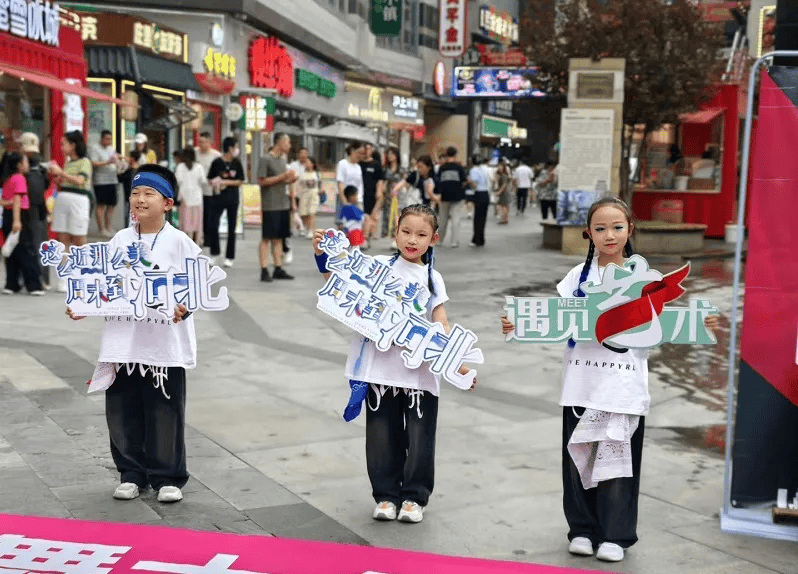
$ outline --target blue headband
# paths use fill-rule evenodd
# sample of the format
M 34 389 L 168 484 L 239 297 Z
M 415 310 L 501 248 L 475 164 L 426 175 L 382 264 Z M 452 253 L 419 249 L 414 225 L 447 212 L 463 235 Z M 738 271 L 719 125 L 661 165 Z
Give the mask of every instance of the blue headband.
M 134 176 L 132 183 L 132 188 L 143 186 L 151 187 L 160 193 L 166 198 L 170 199 L 174 199 L 174 192 L 172 187 L 166 179 L 156 173 L 150 172 L 140 172 Z

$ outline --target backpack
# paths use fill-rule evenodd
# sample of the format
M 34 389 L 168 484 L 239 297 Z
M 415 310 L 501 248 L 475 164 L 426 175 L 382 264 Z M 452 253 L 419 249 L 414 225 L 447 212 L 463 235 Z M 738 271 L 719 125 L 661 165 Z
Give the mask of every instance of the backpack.
M 47 174 L 42 167 L 37 166 L 31 168 L 26 177 L 27 181 L 29 201 L 32 206 L 41 207 L 45 205 L 45 196 L 49 183 Z

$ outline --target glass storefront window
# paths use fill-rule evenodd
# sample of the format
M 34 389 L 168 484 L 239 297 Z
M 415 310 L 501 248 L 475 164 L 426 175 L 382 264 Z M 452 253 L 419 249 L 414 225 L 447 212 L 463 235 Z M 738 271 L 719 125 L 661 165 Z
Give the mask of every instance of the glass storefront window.
M 87 116 L 88 124 L 88 133 L 87 142 L 89 146 L 98 144 L 101 138 L 101 134 L 103 130 L 111 131 L 114 136 L 113 144 L 116 145 L 115 122 L 115 111 L 113 102 L 88 99 L 88 112 Z M 89 81 L 88 88 L 94 91 L 115 98 L 114 81 Z
M 48 90 L 36 84 L 26 82 L 8 74 L 1 74 L 0 79 L 0 155 L 8 149 L 16 150 L 16 142 L 22 132 L 33 132 L 39 137 L 41 150 L 45 156 L 49 156 L 49 121 L 45 123 L 44 119 L 49 113 Z

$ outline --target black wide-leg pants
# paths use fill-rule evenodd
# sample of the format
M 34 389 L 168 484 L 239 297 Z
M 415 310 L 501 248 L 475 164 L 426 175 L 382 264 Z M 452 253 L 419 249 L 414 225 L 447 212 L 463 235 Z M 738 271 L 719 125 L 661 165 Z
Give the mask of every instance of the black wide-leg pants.
M 577 469 L 567 449 L 568 442 L 579 421 L 571 406 L 563 408 L 563 436 L 562 459 L 564 496 L 563 501 L 564 513 L 569 526 L 568 540 L 572 540 L 577 537 L 585 537 L 591 540 L 595 548 L 603 542 L 612 542 L 624 548 L 630 547 L 638 540 L 636 532 L 641 461 L 644 433 L 645 417 L 640 417 L 638 427 L 631 439 L 633 476 L 614 479 L 600 482 L 596 488 L 584 489 Z M 577 413 L 580 417 L 586 409 L 575 406 Z
M 112 385 L 106 392 L 106 417 L 109 431 L 112 457 L 121 476 L 121 482 L 133 482 L 143 489 L 149 484 L 155 491 L 164 486 L 175 486 L 181 488 L 189 481 L 186 466 L 185 429 L 185 397 L 186 385 L 185 370 L 180 367 L 167 367 L 165 380 L 148 367 L 142 376 L 140 365 L 136 364 L 129 374 L 127 365 L 122 364 Z
M 422 506 L 427 505 L 434 486 L 434 471 L 435 439 L 439 398 L 426 391 L 416 391 L 371 384 L 368 392 L 366 414 L 366 457 L 368 474 L 372 485 L 374 501 L 378 502 L 389 501 L 398 506 L 407 499 Z

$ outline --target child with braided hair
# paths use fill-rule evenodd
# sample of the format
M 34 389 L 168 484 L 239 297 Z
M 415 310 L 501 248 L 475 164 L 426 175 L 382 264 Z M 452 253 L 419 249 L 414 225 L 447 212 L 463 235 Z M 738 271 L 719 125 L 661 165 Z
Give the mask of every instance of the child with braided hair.
M 346 375 L 353 390 L 352 398 L 344 413 L 345 420 L 352 420 L 358 415 L 364 398 L 366 403 L 366 461 L 376 506 L 372 515 L 375 520 L 389 521 L 397 519 L 403 522 L 420 523 L 434 485 L 434 457 L 440 378 L 430 372 L 427 362 L 415 369 L 407 368 L 401 355 L 402 347 L 395 346 L 384 352 L 378 350 L 375 343 L 363 337 L 359 337 L 352 342 L 346 366 Z M 426 307 L 426 319 L 442 324 L 447 334 L 450 330 L 444 303 L 449 299 L 441 274 L 434 269 L 434 245 L 439 241 L 437 216 L 427 205 L 418 204 L 405 207 L 399 215 L 396 233 L 397 252 L 392 256 L 375 256 L 376 260 L 390 265 L 394 275 L 417 287 L 416 300 Z M 318 262 L 323 260 L 323 253 L 318 247 L 326 231 L 316 230 L 313 243 Z M 326 280 L 330 276 L 323 264 L 319 263 Z M 469 370 L 464 364 L 459 371 L 465 375 Z
M 649 407 L 647 349 L 615 348 L 607 343 L 569 341 L 565 352 L 561 404 L 563 408 L 563 433 L 562 460 L 564 513 L 569 526 L 569 553 L 596 558 L 614 563 L 623 559 L 625 550 L 638 541 L 636 532 L 641 461 L 645 420 Z M 586 262 L 573 268 L 557 286 L 560 297 L 586 297 L 582 287 L 585 282 L 600 283 L 606 266 L 611 263 L 620 267 L 634 254 L 629 239 L 634 230 L 631 212 L 625 202 L 613 197 L 604 197 L 595 202 L 588 212 L 586 229 L 582 235 L 590 241 Z M 516 327 L 504 316 L 501 321 L 504 335 Z M 712 329 L 717 328 L 717 316 L 709 316 L 704 323 Z

